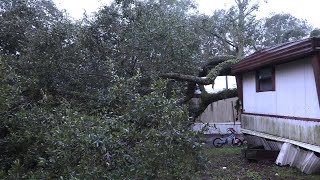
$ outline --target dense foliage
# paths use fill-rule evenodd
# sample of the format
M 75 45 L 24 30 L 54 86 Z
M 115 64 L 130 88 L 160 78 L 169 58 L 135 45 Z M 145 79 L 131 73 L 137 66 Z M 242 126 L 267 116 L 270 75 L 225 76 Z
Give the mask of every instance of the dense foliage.
M 169 179 L 198 177 L 203 163 L 198 151 L 200 147 L 196 134 L 190 131 L 190 124 L 187 107 L 177 105 L 176 101 L 183 89 L 176 85 L 168 89 L 166 81 L 155 78 L 156 73 L 177 69 L 179 64 L 184 72 L 191 71 L 186 65 L 192 62 L 193 44 L 185 45 L 189 38 L 196 37 L 188 30 L 189 26 L 178 29 L 179 23 L 187 23 L 186 10 L 174 8 L 170 11 L 165 11 L 164 6 L 184 7 L 185 1 L 170 4 L 144 3 L 132 10 L 133 5 L 122 2 L 102 9 L 93 20 L 87 19 L 75 24 L 55 8 L 51 1 L 35 0 L 33 1 L 15 1 L 15 5 L 8 1 L 2 2 L 1 26 L 1 53 L 0 98 L 1 102 L 0 143 L 0 179 L 56 179 L 60 178 L 83 179 L 137 179 L 148 178 Z M 161 68 L 160 64 L 166 64 L 169 68 Z M 153 7 L 153 13 L 145 10 Z
M 238 55 L 240 47 L 249 52 L 252 44 L 252 30 L 258 22 L 251 14 L 258 7 L 254 6 L 247 17 L 240 16 L 246 8 L 241 6 L 250 6 L 249 0 L 237 1 L 238 5 L 227 11 L 218 11 L 212 17 L 196 15 L 194 2 L 190 0 L 146 0 L 142 1 L 118 0 L 102 9 L 91 17 L 85 17 L 80 21 L 75 22 L 62 12 L 57 9 L 51 0 L 2 0 L 0 4 L 0 173 L 0 179 L 155 179 L 192 179 L 200 177 L 201 170 L 205 170 L 206 163 L 200 154 L 199 135 L 189 130 L 191 123 L 187 106 L 177 102 L 185 95 L 187 83 L 161 79 L 161 73 L 178 73 L 192 75 L 198 75 L 199 67 L 216 55 Z M 235 96 L 235 91 L 209 96 L 203 95 L 206 104 L 226 96 Z M 208 74 L 214 79 L 221 72 L 217 69 Z M 232 24 L 231 17 L 242 20 Z M 239 36 L 241 30 L 248 34 Z M 301 38 L 301 33 L 294 33 L 287 36 L 298 34 Z
M 29 102 L 21 104 L 14 109 L 10 109 L 13 104 L 21 103 L 21 96 L 16 84 L 10 86 L 10 81 L 25 83 L 26 79 L 21 79 L 13 73 L 12 68 L 9 74 L 2 74 L 5 78 L 0 82 L 8 84 L 1 91 L 1 99 L 5 102 L 1 110 L 3 119 L 1 123 L 1 178 L 20 179 L 28 178 L 37 179 L 53 179 L 60 178 L 91 179 L 105 178 L 109 179 L 142 178 L 159 178 L 168 179 L 182 177 L 195 177 L 200 169 L 201 158 L 196 152 L 200 147 L 195 138 L 194 133 L 188 130 L 190 123 L 185 108 L 176 106 L 174 101 L 167 99 L 164 95 L 166 91 L 164 83 L 160 81 L 152 86 L 152 93 L 141 97 L 134 89 L 140 85 L 137 81 L 138 76 L 125 80 L 118 80 L 111 86 L 107 95 L 113 105 L 105 106 L 98 112 L 89 113 L 82 110 L 84 104 L 77 105 L 60 96 L 54 98 L 43 94 L 36 103 Z M 2 68 L 6 62 L 2 58 Z

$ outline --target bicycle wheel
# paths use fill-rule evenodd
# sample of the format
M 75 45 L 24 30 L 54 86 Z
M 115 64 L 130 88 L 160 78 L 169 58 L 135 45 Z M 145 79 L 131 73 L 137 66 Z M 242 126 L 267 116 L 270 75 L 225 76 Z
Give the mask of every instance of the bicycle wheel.
M 237 146 L 239 146 L 243 144 L 243 143 L 239 138 L 236 138 L 232 139 L 232 145 Z
M 213 141 L 213 145 L 216 147 L 222 147 L 222 146 L 224 143 L 224 141 L 220 138 L 215 138 Z

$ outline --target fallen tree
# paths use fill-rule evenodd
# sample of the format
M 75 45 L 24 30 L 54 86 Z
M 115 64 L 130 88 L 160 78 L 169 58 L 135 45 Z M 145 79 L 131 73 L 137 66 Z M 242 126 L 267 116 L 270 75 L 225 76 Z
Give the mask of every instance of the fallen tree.
M 224 76 L 231 75 L 231 66 L 239 61 L 235 56 L 216 56 L 208 61 L 204 66 L 200 68 L 200 71 L 197 76 L 181 74 L 177 73 L 166 73 L 161 75 L 162 78 L 173 79 L 177 81 L 183 81 L 188 82 L 187 91 L 186 89 L 184 98 L 179 101 L 179 104 L 188 103 L 193 96 L 194 98 L 194 93 L 196 89 L 197 84 L 201 92 L 200 99 L 200 105 L 195 107 L 190 108 L 190 114 L 194 119 L 198 117 L 205 110 L 207 106 L 213 102 L 223 99 L 227 98 L 236 97 L 237 95 L 237 90 L 232 90 L 228 91 L 228 90 L 216 93 L 210 94 L 205 90 L 204 85 L 208 85 L 212 84 L 212 88 L 214 88 L 214 83 L 215 79 L 219 76 Z

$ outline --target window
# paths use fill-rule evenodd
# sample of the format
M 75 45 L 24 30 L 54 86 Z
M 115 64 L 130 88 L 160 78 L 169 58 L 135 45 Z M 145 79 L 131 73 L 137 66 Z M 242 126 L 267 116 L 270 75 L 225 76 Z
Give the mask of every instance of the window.
M 264 69 L 258 70 L 256 73 L 256 91 L 258 92 L 271 91 L 275 91 L 275 72 L 274 68 L 266 68 Z

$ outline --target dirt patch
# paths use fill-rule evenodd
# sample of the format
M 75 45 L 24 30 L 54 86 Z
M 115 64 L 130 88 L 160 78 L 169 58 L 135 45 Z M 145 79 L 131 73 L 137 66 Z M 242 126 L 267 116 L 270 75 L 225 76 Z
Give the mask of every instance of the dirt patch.
M 250 162 L 242 156 L 241 149 L 246 147 L 236 147 L 226 146 L 222 148 L 205 148 L 204 151 L 208 158 L 209 158 L 210 164 L 206 177 L 203 179 L 228 179 L 232 180 L 241 179 L 258 179 L 275 180 L 279 179 L 294 180 L 296 179 L 301 180 L 320 180 L 320 174 L 307 175 L 295 168 L 289 167 L 282 167 L 276 166 L 273 161 L 266 161 Z

